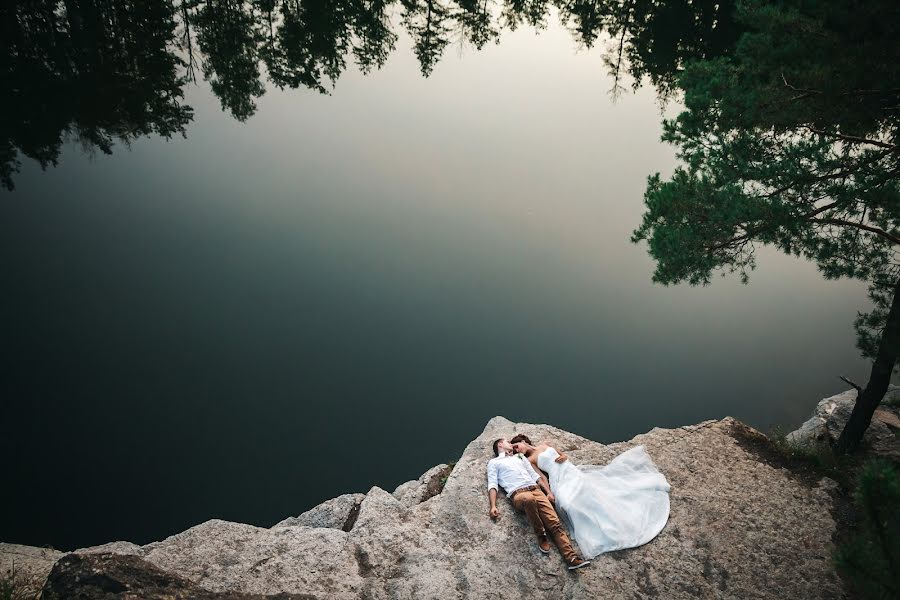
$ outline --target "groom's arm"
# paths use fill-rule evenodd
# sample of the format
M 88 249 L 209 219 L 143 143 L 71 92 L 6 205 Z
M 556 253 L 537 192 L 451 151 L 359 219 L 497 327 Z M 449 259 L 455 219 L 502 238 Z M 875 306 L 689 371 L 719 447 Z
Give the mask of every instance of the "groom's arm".
M 543 474 L 540 474 L 537 484 L 544 492 L 548 499 L 551 503 L 555 503 L 555 497 L 550 489 L 549 482 Z
M 497 465 L 490 461 L 487 468 L 488 492 L 490 505 L 489 514 L 492 519 L 497 519 L 500 515 L 496 505 L 498 481 L 497 469 Z

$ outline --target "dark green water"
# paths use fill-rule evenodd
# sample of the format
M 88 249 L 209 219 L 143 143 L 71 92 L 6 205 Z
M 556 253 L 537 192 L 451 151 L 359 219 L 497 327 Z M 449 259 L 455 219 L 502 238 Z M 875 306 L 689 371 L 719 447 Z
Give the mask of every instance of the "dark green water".
M 540 35 L 523 25 L 480 50 L 450 40 L 428 79 L 404 29 L 383 68 L 365 76 L 349 62 L 330 97 L 306 88 L 280 90 L 265 77 L 254 115 L 236 121 L 201 76 L 182 86 L 194 114 L 183 138 L 139 137 L 127 148 L 116 142 L 111 155 L 63 142 L 57 166 L 44 170 L 26 157 L 10 191 L 0 194 L 0 340 L 4 475 L 0 540 L 68 549 L 117 539 L 150 542 L 212 517 L 269 525 L 335 495 L 376 485 L 390 490 L 439 462 L 454 460 L 491 416 L 550 423 L 600 441 L 618 441 L 656 426 L 671 427 L 731 415 L 764 430 L 776 424 L 797 425 L 819 398 L 843 390 L 838 373 L 863 381 L 868 370 L 854 347 L 853 316 L 867 306 L 863 284 L 825 281 L 808 262 L 764 252 L 749 287 L 727 278 L 705 288 L 655 286 L 645 249 L 627 241 L 642 212 L 646 175 L 674 168 L 672 150 L 659 142 L 661 116 L 679 111 L 675 101 L 661 111 L 653 85 L 609 99 L 613 78 L 603 61 L 608 38 L 587 50 L 552 16 Z M 27 130 L 48 122 L 7 113 L 3 126 Z M 54 103 L 68 104 L 48 91 L 43 114 L 50 121 Z

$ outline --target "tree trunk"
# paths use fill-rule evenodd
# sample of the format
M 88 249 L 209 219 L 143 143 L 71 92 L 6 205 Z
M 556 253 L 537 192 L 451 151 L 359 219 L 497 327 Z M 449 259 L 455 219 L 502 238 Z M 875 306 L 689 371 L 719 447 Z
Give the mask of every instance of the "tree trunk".
M 850 453 L 857 449 L 876 409 L 887 391 L 894 367 L 900 354 L 900 279 L 895 286 L 892 303 L 879 344 L 877 356 L 872 366 L 870 377 L 866 386 L 858 396 L 850 417 L 835 446 L 836 452 L 840 454 Z

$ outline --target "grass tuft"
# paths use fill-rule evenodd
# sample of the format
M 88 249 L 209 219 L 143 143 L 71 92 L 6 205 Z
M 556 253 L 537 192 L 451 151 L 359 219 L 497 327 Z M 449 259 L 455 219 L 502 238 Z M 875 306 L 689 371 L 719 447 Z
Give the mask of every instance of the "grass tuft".
M 14 563 L 11 570 L 0 576 L 0 600 L 39 600 L 41 596 L 42 581 L 24 575 L 16 570 Z
M 799 462 L 842 484 L 849 484 L 848 477 L 853 470 L 854 458 L 837 455 L 826 441 L 814 440 L 806 440 L 800 441 L 788 439 L 787 434 L 783 428 L 775 427 L 768 436 L 774 448 L 786 458 L 793 462 Z

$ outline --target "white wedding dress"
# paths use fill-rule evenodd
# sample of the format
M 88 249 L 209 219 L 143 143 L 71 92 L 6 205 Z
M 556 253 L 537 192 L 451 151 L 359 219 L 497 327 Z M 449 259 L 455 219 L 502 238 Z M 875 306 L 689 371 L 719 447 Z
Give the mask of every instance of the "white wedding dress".
M 575 466 L 570 459 L 558 464 L 554 461 L 559 455 L 555 449 L 549 447 L 537 456 L 538 466 L 548 475 L 551 490 L 556 498 L 557 509 L 585 558 L 592 558 L 604 552 L 639 546 L 652 540 L 663 528 L 669 516 L 669 485 L 664 475 L 660 473 L 643 446 L 639 445 L 620 454 L 605 466 Z

